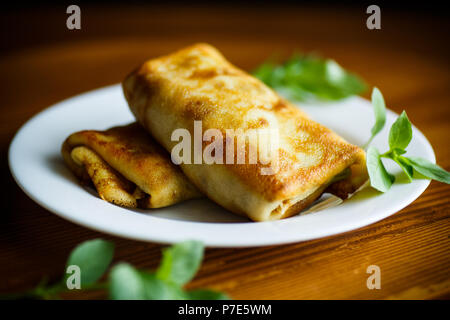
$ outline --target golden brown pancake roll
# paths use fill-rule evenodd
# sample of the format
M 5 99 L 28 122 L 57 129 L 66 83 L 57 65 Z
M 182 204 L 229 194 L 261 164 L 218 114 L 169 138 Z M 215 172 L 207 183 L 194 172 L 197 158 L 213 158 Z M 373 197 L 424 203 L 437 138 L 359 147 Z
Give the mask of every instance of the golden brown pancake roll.
M 189 163 L 185 162 L 180 165 L 184 173 L 198 189 L 212 200 L 235 213 L 247 216 L 254 221 L 264 221 L 284 218 L 295 214 L 308 206 L 326 190 L 344 198 L 359 188 L 368 178 L 365 163 L 365 154 L 362 149 L 347 142 L 329 129 L 310 119 L 296 107 L 278 96 L 275 92 L 260 81 L 229 63 L 215 48 L 206 44 L 197 44 L 166 56 L 147 61 L 128 76 L 123 83 L 124 94 L 135 117 L 158 142 L 169 152 L 181 142 L 172 138 L 172 132 L 183 127 L 194 137 L 195 121 L 202 121 L 202 130 L 217 129 L 222 133 L 222 146 L 227 144 L 226 130 L 273 129 L 278 131 L 279 143 L 276 152 L 278 163 L 273 174 L 262 174 L 262 169 L 267 168 L 267 164 L 247 162 L 243 163 Z M 249 141 L 246 146 L 247 150 L 264 149 L 266 145 L 258 140 L 256 146 Z M 209 146 L 203 141 L 200 152 Z M 221 152 L 225 160 L 224 146 Z M 245 138 L 238 135 L 233 139 Z
M 62 154 L 67 167 L 84 183 L 93 183 L 100 197 L 104 200 L 125 207 L 154 208 L 165 207 L 189 199 L 202 196 L 196 187 L 189 182 L 179 168 L 172 163 L 169 154 L 155 142 L 153 138 L 136 122 L 128 125 L 115 127 L 105 131 L 86 130 L 74 133 L 65 140 L 62 147 Z

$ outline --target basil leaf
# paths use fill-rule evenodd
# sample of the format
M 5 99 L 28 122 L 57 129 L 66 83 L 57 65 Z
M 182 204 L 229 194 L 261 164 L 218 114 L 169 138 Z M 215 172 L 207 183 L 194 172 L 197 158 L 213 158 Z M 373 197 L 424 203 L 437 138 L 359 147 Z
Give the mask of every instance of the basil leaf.
M 189 299 L 188 295 L 178 286 L 172 283 L 164 281 L 160 279 L 153 273 L 141 272 L 140 274 L 143 281 L 145 293 L 145 298 L 148 300 L 184 300 Z
M 253 72 L 254 76 L 258 78 L 262 81 L 268 85 L 272 87 L 276 84 L 276 80 L 274 74 L 275 65 L 271 63 L 264 63 L 261 65 Z
M 139 271 L 130 265 L 126 263 L 120 263 L 112 268 L 109 277 L 109 294 L 111 299 L 116 300 L 142 300 L 146 299 L 146 289 L 143 280 Z
M 391 150 L 396 148 L 405 150 L 412 138 L 412 130 L 411 123 L 408 118 L 405 111 L 404 110 L 400 116 L 397 119 L 392 126 L 389 133 L 389 145 Z
M 410 183 L 411 181 L 412 183 L 413 175 L 413 168 L 410 164 L 407 158 L 406 158 L 402 156 L 394 156 L 392 159 L 400 166 L 406 175 Z
M 181 286 L 191 280 L 194 276 L 202 261 L 204 248 L 202 243 L 198 241 L 185 241 L 163 250 L 163 259 L 157 271 L 157 277 L 162 280 L 168 281 Z
M 114 243 L 100 239 L 96 239 L 94 240 L 86 241 L 80 244 L 70 253 L 66 266 L 75 265 L 79 267 L 81 272 L 81 287 L 89 285 L 97 281 L 104 273 L 106 271 L 112 260 L 114 251 Z
M 179 287 L 171 283 L 166 282 L 157 278 L 155 274 L 141 271 L 138 270 L 126 263 L 122 263 L 115 266 L 112 270 L 110 276 L 110 298 L 116 300 L 174 300 L 189 299 L 189 296 Z
M 375 118 L 375 123 L 371 130 L 371 137 L 364 146 L 365 148 L 370 144 L 373 139 L 383 128 L 385 124 L 386 120 L 386 109 L 385 102 L 383 96 L 377 87 L 374 87 L 372 93 L 371 99 Z
M 424 176 L 450 185 L 450 173 L 439 166 L 423 158 L 417 157 L 406 157 L 412 167 L 418 172 Z
M 187 297 L 188 295 L 189 300 L 230 300 L 230 298 L 225 294 L 224 293 L 211 290 L 203 289 L 197 289 L 199 290 L 194 290 L 187 292 Z
M 378 151 L 375 147 L 369 147 L 367 153 L 367 159 L 366 163 L 370 179 L 370 183 L 372 187 L 382 192 L 385 192 L 389 190 L 391 186 L 395 179 L 394 177 L 387 172 L 381 160 L 380 155 Z
M 286 92 L 292 98 L 300 101 L 311 100 L 337 100 L 360 93 L 366 89 L 365 83 L 355 75 L 346 71 L 333 60 L 328 59 L 324 59 L 310 55 L 301 55 L 295 54 L 283 64 L 277 65 L 273 63 L 264 63 L 253 72 L 254 75 L 269 86 L 275 89 Z

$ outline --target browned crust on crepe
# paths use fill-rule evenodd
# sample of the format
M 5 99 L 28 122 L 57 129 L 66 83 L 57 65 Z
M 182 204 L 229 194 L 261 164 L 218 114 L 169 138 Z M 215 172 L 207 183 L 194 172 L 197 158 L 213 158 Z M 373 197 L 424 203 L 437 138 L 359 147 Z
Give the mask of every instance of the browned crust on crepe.
M 62 147 L 62 154 L 66 164 L 83 183 L 92 182 L 96 188 L 101 198 L 109 202 L 126 207 L 155 208 L 167 206 L 192 198 L 201 196 L 199 192 L 186 178 L 179 168 L 172 163 L 169 154 L 156 143 L 137 122 L 125 126 L 115 127 L 105 131 L 86 130 L 74 133 L 67 138 Z

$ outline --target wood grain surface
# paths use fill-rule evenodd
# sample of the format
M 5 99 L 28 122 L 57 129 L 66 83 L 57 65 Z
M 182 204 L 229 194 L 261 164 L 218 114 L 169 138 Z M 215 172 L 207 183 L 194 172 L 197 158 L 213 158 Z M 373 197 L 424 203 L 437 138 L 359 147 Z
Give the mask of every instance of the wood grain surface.
M 422 13 L 382 8 L 382 30 L 367 30 L 365 7 L 253 6 L 242 7 L 220 6 L 211 7 L 201 6 L 82 6 L 82 30 L 70 31 L 65 28 L 66 13 L 63 5 L 50 8 L 13 9 L 1 13 L 0 95 L 1 99 L 0 135 L 2 182 L 2 205 L 0 240 L 0 292 L 12 292 L 32 287 L 45 275 L 54 280 L 62 274 L 67 253 L 79 242 L 98 237 L 115 240 L 116 246 L 115 261 L 127 261 L 141 268 L 155 268 L 160 260 L 161 245 L 120 239 L 86 229 L 61 219 L 42 208 L 27 197 L 14 182 L 7 166 L 7 151 L 13 135 L 31 116 L 58 101 L 89 90 L 120 82 L 129 71 L 146 59 L 167 53 L 195 42 L 208 42 L 216 46 L 236 65 L 249 71 L 274 53 L 283 58 L 295 51 L 316 51 L 341 63 L 344 67 L 361 75 L 369 84 L 378 86 L 385 95 L 388 107 L 397 112 L 407 110 L 409 118 L 427 136 L 435 151 L 438 164 L 450 170 L 450 114 L 448 22 L 446 17 L 435 12 Z M 241 249 L 208 249 L 201 269 L 195 279 L 189 284 L 190 288 L 207 287 L 223 290 L 236 299 L 426 299 L 450 297 L 450 186 L 432 181 L 428 189 L 411 205 L 390 217 L 372 225 L 350 232 L 317 240 L 288 245 Z M 381 267 L 381 290 L 368 290 L 366 267 L 373 264 Z M 75 299 L 105 298 L 104 292 L 72 293 L 67 297 Z

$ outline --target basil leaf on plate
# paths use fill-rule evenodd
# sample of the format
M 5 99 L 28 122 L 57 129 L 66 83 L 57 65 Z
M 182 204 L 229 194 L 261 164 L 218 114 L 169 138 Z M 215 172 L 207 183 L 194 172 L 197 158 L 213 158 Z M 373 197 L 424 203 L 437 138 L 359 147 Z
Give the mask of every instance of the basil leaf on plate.
M 417 157 L 406 157 L 411 166 L 418 172 L 424 176 L 450 185 L 450 173 L 439 166 L 423 158 Z
M 371 98 L 375 119 L 375 123 L 371 130 L 371 136 L 367 143 L 364 146 L 365 149 L 371 142 L 374 138 L 383 128 L 385 124 L 386 120 L 386 108 L 384 99 L 382 94 L 378 88 L 374 87 L 372 93 Z
M 395 179 L 394 176 L 390 175 L 386 170 L 381 160 L 381 157 L 378 151 L 375 147 L 369 147 L 367 153 L 367 158 L 366 162 L 369 175 L 370 179 L 370 183 L 372 187 L 382 192 L 388 191 L 392 185 Z
M 81 287 L 89 285 L 97 281 L 105 272 L 112 261 L 114 250 L 114 243 L 100 239 L 95 239 L 93 240 L 85 241 L 72 250 L 69 256 L 66 266 L 75 265 L 79 267 L 81 272 Z
M 412 127 L 410 122 L 405 111 L 404 110 L 394 123 L 391 128 L 389 134 L 389 145 L 391 150 L 396 148 L 404 150 L 410 142 L 412 138 Z

